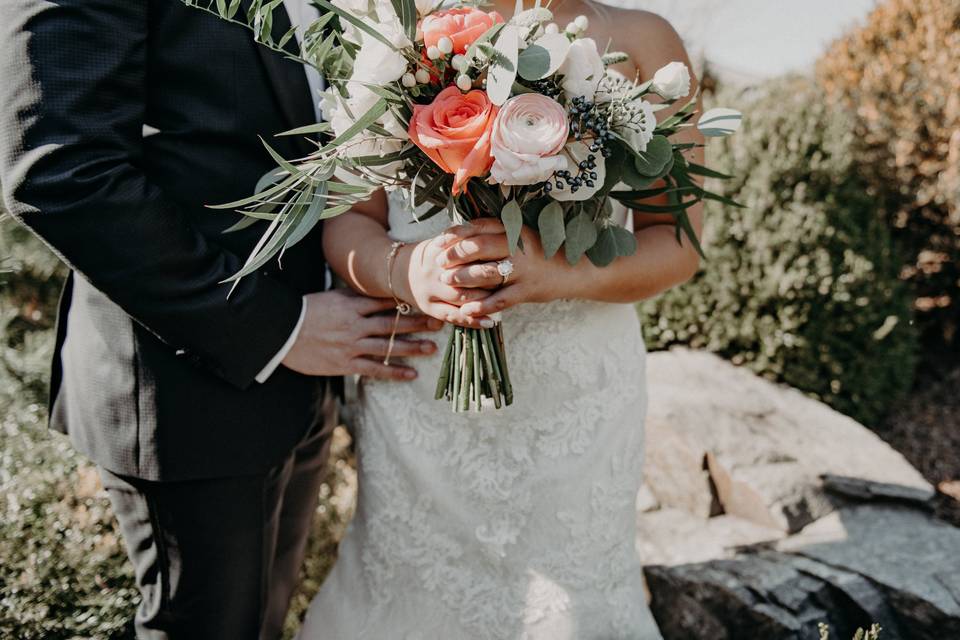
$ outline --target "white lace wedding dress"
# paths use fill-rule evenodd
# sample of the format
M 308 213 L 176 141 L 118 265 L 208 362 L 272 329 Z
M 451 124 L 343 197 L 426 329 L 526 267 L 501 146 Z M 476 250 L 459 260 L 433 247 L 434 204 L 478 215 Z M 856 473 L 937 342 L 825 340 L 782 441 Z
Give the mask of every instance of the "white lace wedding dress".
M 504 331 L 515 396 L 512 407 L 454 415 L 446 401 L 433 400 L 440 356 L 415 360 L 420 375 L 414 383 L 364 382 L 356 438 L 359 461 L 359 496 L 356 514 L 341 545 L 337 562 L 309 610 L 300 640 L 661 640 L 646 604 L 640 563 L 635 551 L 635 498 L 641 481 L 645 404 L 645 351 L 635 311 L 631 305 L 562 301 L 520 307 L 504 313 Z M 417 224 L 397 194 L 390 197 L 391 236 L 410 243 L 437 234 L 448 224 L 444 214 Z

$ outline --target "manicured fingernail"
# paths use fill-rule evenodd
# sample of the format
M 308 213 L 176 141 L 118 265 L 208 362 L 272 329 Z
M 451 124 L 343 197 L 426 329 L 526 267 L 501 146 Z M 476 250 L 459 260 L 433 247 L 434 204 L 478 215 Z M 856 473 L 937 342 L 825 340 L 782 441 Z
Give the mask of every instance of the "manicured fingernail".
M 482 328 L 489 329 L 494 327 L 496 323 L 492 320 L 488 319 L 484 319 L 479 322 L 479 323 Z
M 403 377 L 407 379 L 412 379 L 416 378 L 417 374 L 414 370 L 408 370 L 404 372 Z
M 422 342 L 420 346 L 421 353 L 431 353 L 436 349 L 435 345 L 431 342 Z

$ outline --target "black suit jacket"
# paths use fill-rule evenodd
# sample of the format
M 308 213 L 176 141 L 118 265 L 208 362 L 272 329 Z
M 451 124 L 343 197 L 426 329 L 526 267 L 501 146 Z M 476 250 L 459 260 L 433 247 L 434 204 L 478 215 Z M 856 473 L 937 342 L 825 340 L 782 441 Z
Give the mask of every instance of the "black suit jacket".
M 229 299 L 223 280 L 237 271 L 264 229 L 262 223 L 230 235 L 221 232 L 238 220 L 238 215 L 204 208 L 250 195 L 258 179 L 274 165 L 258 140 L 260 134 L 288 157 L 305 153 L 304 140 L 271 137 L 276 133 L 316 120 L 302 67 L 254 43 L 250 32 L 172 0 L 0 0 L 0 176 L 7 209 L 48 243 L 73 269 L 59 315 L 57 355 L 51 388 L 51 426 L 68 432 L 76 446 L 99 464 L 116 473 L 152 480 L 175 480 L 257 473 L 277 463 L 304 435 L 314 419 L 319 382 L 281 367 L 262 385 L 253 379 L 288 339 L 300 315 L 302 294 L 322 290 L 324 269 L 319 231 L 314 232 L 276 263 L 242 280 Z M 282 10 L 278 10 L 277 32 L 290 26 Z

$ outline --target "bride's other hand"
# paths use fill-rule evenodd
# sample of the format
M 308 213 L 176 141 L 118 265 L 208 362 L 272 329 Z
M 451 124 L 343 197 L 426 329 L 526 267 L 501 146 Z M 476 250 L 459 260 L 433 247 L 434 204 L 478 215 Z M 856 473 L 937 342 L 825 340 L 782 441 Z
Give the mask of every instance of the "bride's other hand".
M 449 271 L 445 266 L 460 253 L 472 255 L 476 259 L 491 259 L 507 255 L 502 226 L 498 221 L 490 220 L 454 228 L 435 238 L 404 248 L 397 261 L 406 266 L 406 277 L 407 290 L 400 292 L 401 297 L 412 303 L 426 314 L 444 321 L 465 326 L 489 328 L 494 325 L 492 320 L 480 314 L 465 315 L 461 308 L 464 304 L 481 301 L 491 295 L 492 291 L 472 285 L 460 286 L 447 277 Z
M 468 316 L 487 315 L 524 302 L 547 302 L 563 297 L 576 297 L 580 278 L 577 270 L 571 267 L 560 252 L 548 259 L 544 255 L 539 235 L 524 225 L 521 230 L 522 249 L 509 256 L 508 243 L 502 223 L 495 219 L 486 219 L 472 224 L 455 227 L 448 231 L 451 240 L 439 259 L 444 271 L 439 278 L 444 283 L 467 290 L 484 290 L 490 295 L 463 303 L 460 310 Z M 499 263 L 508 258 L 513 264 L 513 271 L 505 280 L 498 270 Z

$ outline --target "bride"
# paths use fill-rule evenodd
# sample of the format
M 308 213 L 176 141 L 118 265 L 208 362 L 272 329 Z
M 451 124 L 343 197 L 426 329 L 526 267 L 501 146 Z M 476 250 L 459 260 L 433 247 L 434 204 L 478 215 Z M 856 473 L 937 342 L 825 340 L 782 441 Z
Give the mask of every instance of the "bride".
M 339 559 L 310 608 L 300 637 L 306 640 L 524 639 L 537 640 L 608 639 L 653 640 L 661 637 L 646 604 L 641 567 L 635 551 L 635 500 L 642 474 L 645 379 L 644 347 L 633 303 L 687 280 L 697 269 L 697 256 L 687 242 L 679 245 L 670 216 L 618 214 L 635 231 L 639 247 L 635 255 L 598 269 L 585 259 L 571 267 L 560 254 L 545 260 L 536 234 L 525 232 L 508 279 L 497 273 L 497 262 L 508 255 L 502 224 L 494 218 L 448 229 L 442 215 L 417 224 L 400 194 L 379 194 L 360 208 L 326 222 L 325 251 L 330 264 L 355 290 L 373 297 L 396 297 L 437 318 L 470 326 L 487 326 L 490 314 L 501 310 L 517 402 L 499 411 L 453 414 L 448 403 L 433 400 L 440 355 L 424 358 L 414 382 L 364 381 L 356 434 L 360 490 L 356 515 L 340 547 Z M 689 62 L 680 39 L 667 23 L 653 14 L 569 1 L 550 6 L 560 26 L 589 11 L 596 40 L 628 53 L 632 61 L 619 68 L 625 75 L 647 77 L 669 61 Z M 509 16 L 513 5 L 504 1 L 499 12 Z M 685 141 L 702 142 L 693 129 Z M 690 213 L 699 230 L 700 210 Z

